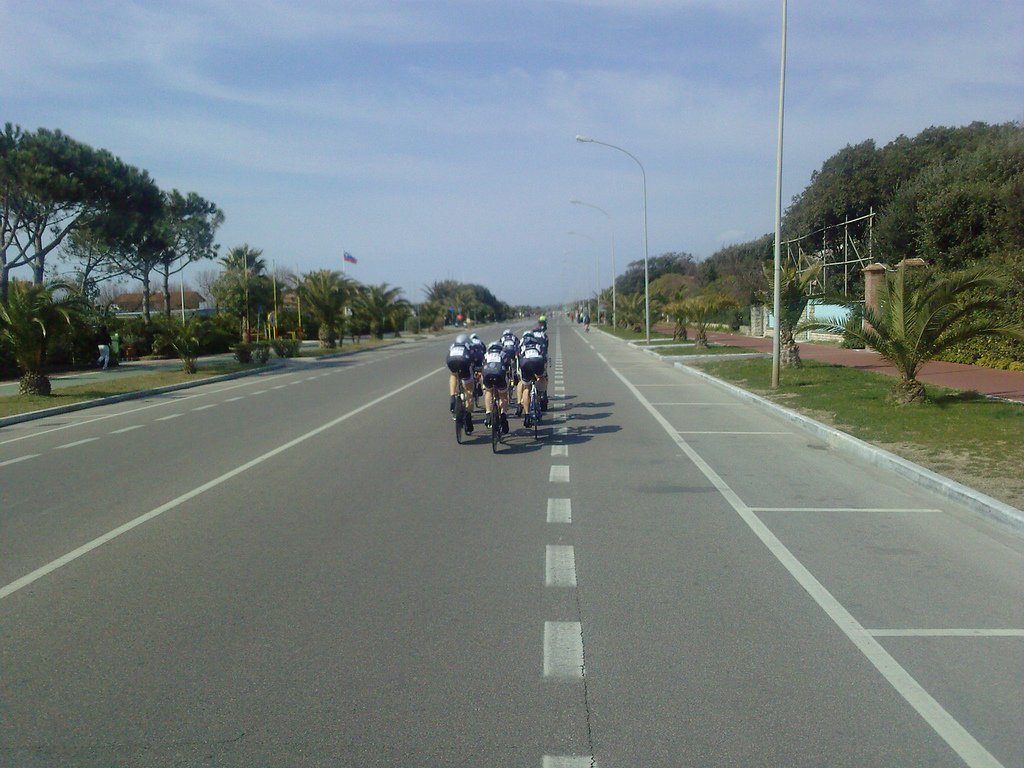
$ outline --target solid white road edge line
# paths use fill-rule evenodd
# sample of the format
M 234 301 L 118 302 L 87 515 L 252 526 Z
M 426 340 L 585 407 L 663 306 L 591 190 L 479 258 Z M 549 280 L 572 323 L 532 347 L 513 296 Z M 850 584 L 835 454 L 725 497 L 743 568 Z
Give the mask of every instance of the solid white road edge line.
M 284 452 L 374 406 L 420 383 L 446 369 L 439 368 L 366 403 L 339 417 L 253 459 L 209 481 L 81 546 L 22 577 L 0 588 L 0 599 L 3 599 L 97 548 L 195 497 L 222 484 L 228 480 Z
M 1000 762 L 987 750 L 924 689 L 797 559 L 696 451 L 682 438 L 671 424 L 643 395 L 636 386 L 611 365 L 602 354 L 597 355 L 650 413 L 683 452 L 718 490 L 760 540 L 844 633 L 896 690 L 971 768 L 1004 768 Z

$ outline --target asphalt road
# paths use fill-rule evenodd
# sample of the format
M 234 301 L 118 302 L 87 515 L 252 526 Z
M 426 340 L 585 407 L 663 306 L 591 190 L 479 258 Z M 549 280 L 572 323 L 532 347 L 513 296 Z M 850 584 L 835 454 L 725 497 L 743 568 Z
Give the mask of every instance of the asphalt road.
M 287 370 L 5 427 L 0 436 L 0 766 L 593 766 L 1024 766 L 1024 546 L 945 501 L 838 455 L 815 440 L 696 379 L 606 337 L 565 325 L 552 329 L 551 408 L 539 442 L 516 421 L 503 452 L 493 455 L 481 428 L 470 443 L 458 446 L 446 407 L 445 340 L 396 346 L 336 360 L 298 363 Z

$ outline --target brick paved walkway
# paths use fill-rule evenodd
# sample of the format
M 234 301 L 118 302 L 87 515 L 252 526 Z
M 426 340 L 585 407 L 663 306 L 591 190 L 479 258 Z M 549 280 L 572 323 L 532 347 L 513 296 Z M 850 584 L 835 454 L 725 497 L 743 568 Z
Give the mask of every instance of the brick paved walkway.
M 1024 371 L 1010 371 L 977 366 L 943 362 L 931 362 L 925 364 L 918 378 L 923 383 L 964 391 L 975 391 L 981 394 L 1024 402 Z M 893 376 L 897 375 L 895 369 L 874 352 L 863 350 L 852 350 L 817 344 L 799 343 L 801 358 L 866 370 Z M 745 336 L 716 332 L 707 332 L 709 341 L 768 353 L 772 353 L 772 339 Z M 654 326 L 657 330 L 671 333 L 671 327 Z

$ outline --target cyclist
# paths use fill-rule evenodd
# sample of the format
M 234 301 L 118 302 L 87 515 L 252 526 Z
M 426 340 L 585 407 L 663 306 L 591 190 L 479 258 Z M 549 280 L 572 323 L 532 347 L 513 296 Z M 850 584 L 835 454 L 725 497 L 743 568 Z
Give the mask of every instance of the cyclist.
M 511 360 L 500 340 L 491 344 L 486 351 L 482 368 L 482 381 L 484 390 L 486 418 L 485 416 L 485 426 L 490 427 L 492 401 L 496 398 L 502 433 L 508 433 L 509 427 L 506 412 L 508 405 L 508 373 Z
M 541 314 L 538 319 L 538 327 L 542 330 L 546 332 L 547 328 L 547 319 L 545 314 Z
M 446 359 L 447 366 L 451 373 L 450 380 L 450 409 L 454 414 L 456 397 L 460 384 L 465 394 L 467 407 L 465 413 L 465 429 L 467 434 L 471 434 L 473 430 L 472 417 L 471 413 L 473 405 L 473 382 L 472 357 L 470 349 L 470 338 L 465 334 L 460 334 L 449 348 Z
M 469 337 L 470 341 L 469 346 L 471 358 L 474 384 L 473 398 L 474 408 L 477 403 L 477 399 L 482 393 L 479 376 L 483 363 L 486 347 L 484 343 L 476 333 L 471 333 Z
M 529 332 L 524 334 L 519 355 L 519 364 L 521 379 L 519 386 L 519 401 L 525 409 L 524 425 L 527 429 L 532 426 L 532 418 L 539 418 L 539 414 L 530 414 L 530 393 L 533 386 L 537 387 L 539 396 L 542 402 L 546 401 L 547 376 L 546 371 L 546 355 L 535 333 Z

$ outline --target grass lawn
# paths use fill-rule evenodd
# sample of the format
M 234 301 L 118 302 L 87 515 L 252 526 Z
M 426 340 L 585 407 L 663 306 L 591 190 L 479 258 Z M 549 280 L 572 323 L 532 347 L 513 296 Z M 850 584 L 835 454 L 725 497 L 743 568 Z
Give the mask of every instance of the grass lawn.
M 141 390 L 147 390 L 250 369 L 257 366 L 234 363 L 213 363 L 205 365 L 200 363 L 197 374 L 189 375 L 180 370 L 139 374 L 141 375 L 106 379 L 54 390 L 50 397 L 17 395 L 0 397 L 0 417 L 9 416 Z
M 764 359 L 734 361 L 694 361 L 701 370 L 880 447 L 1021 509 L 1024 504 L 1024 405 L 993 400 L 970 392 L 964 393 L 928 387 L 929 402 L 915 406 L 897 406 L 886 401 L 895 379 L 884 375 L 805 360 L 803 369 L 782 369 L 778 391 L 770 390 L 772 360 Z

